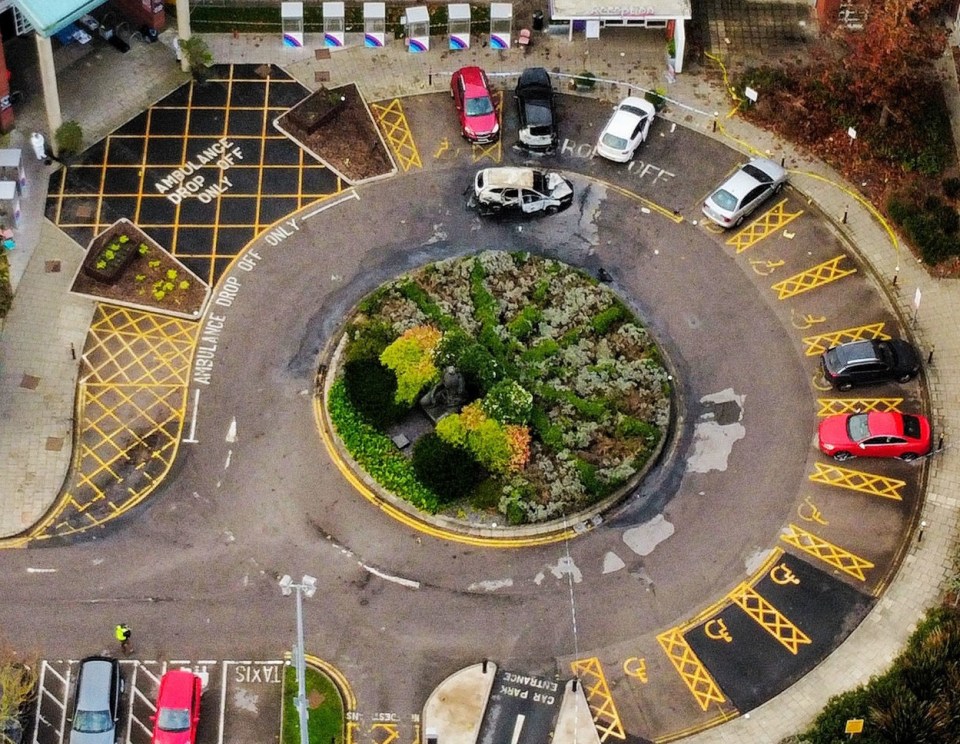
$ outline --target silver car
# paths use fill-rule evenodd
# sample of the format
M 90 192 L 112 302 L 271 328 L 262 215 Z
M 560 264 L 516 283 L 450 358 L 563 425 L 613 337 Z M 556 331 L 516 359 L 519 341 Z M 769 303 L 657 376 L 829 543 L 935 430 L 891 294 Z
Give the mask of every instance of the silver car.
M 756 158 L 743 165 L 706 199 L 702 209 L 704 215 L 717 224 L 725 228 L 738 225 L 764 201 L 772 195 L 780 191 L 787 180 L 787 174 L 784 168 L 769 159 Z
M 75 695 L 75 702 L 69 739 L 69 744 L 114 744 L 117 740 L 117 723 L 119 715 L 120 696 L 123 690 L 123 683 L 118 660 L 100 656 L 92 656 L 82 660 L 80 664 Z

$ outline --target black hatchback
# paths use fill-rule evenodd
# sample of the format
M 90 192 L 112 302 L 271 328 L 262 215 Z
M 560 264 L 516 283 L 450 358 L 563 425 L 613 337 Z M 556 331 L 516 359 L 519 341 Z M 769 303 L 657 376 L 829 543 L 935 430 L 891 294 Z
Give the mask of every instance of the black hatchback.
M 554 150 L 558 143 L 558 135 L 555 99 L 550 76 L 544 68 L 526 68 L 520 75 L 515 92 L 519 121 L 519 135 L 520 145 L 528 150 L 546 152 Z
M 921 368 L 920 356 L 909 342 L 899 339 L 881 340 L 871 339 L 849 342 L 832 347 L 821 355 L 820 365 L 824 378 L 833 386 L 841 391 L 848 390 L 855 386 L 893 381 L 905 383 L 917 376 Z

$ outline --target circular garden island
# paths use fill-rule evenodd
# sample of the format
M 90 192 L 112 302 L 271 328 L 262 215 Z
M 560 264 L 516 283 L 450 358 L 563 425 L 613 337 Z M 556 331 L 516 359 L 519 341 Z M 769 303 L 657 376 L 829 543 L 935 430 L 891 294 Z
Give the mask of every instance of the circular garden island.
M 488 251 L 429 264 L 380 287 L 361 301 L 347 324 L 328 374 L 327 413 L 345 451 L 382 489 L 422 512 L 465 527 L 540 525 L 602 507 L 637 483 L 662 448 L 670 422 L 672 385 L 658 346 L 621 298 L 586 273 L 560 262 L 525 253 Z

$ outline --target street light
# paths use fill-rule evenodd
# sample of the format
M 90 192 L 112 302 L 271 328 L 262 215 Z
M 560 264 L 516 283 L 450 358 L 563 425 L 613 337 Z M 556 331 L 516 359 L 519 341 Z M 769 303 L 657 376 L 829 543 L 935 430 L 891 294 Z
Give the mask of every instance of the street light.
M 300 739 L 301 744 L 309 744 L 307 727 L 308 719 L 307 704 L 305 692 L 305 669 L 302 606 L 302 596 L 311 597 L 315 594 L 317 586 L 317 579 L 311 576 L 304 575 L 300 584 L 294 583 L 290 575 L 284 575 L 279 582 L 283 596 L 288 596 L 296 590 L 297 632 L 297 640 L 293 650 L 293 656 L 296 667 L 298 686 L 298 695 L 295 702 L 299 715 Z

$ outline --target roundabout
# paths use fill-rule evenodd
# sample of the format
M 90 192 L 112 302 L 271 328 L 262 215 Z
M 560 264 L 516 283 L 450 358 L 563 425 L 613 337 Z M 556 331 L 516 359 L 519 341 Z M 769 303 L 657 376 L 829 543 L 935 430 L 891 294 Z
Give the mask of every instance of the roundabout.
M 343 190 L 288 216 L 245 246 L 219 276 L 200 329 L 216 328 L 216 347 L 203 367 L 193 364 L 188 399 L 199 389 L 195 443 L 181 444 L 176 462 L 147 504 L 111 525 L 103 538 L 121 549 L 132 568 L 97 590 L 175 602 L 183 634 L 170 630 L 161 643 L 198 655 L 267 653 L 276 646 L 274 576 L 301 568 L 318 577 L 324 608 L 310 625 L 309 647 L 344 673 L 356 695 L 359 722 L 388 712 L 410 732 L 430 691 L 453 672 L 487 658 L 514 672 L 583 681 L 598 730 L 629 741 L 671 740 L 752 710 L 813 669 L 848 635 L 880 596 L 902 559 L 922 502 L 925 463 L 858 462 L 851 468 L 827 461 L 813 446 L 818 416 L 866 405 L 923 410 L 920 383 L 869 390 L 870 398 L 839 397 L 815 385 L 818 355 L 830 344 L 855 338 L 905 335 L 906 330 L 865 266 L 805 199 L 792 189 L 767 204 L 740 230 L 724 234 L 697 223 L 701 200 L 741 158 L 693 132 L 658 119 L 651 138 L 630 168 L 582 158 L 574 140 L 542 162 L 568 175 L 575 190 L 571 209 L 534 220 L 485 220 L 464 208 L 463 192 L 479 166 L 467 151 L 392 179 Z M 677 415 L 669 443 L 640 486 L 600 515 L 570 525 L 556 542 L 460 540 L 356 494 L 370 485 L 343 475 L 336 455 L 317 447 L 317 364 L 325 360 L 357 305 L 379 286 L 428 263 L 488 250 L 522 252 L 564 262 L 606 282 L 657 339 L 672 367 Z M 409 100 L 407 115 L 414 136 L 424 143 L 452 142 L 456 131 L 442 95 Z M 584 140 L 605 114 L 601 104 L 562 97 L 565 129 Z M 68 587 L 84 570 L 80 565 L 60 573 L 67 595 L 83 601 L 85 589 Z M 210 599 L 230 617 L 230 630 L 208 624 Z M 522 165 L 524 156 L 504 146 L 501 161 Z M 51 550 L 92 551 L 92 543 Z

